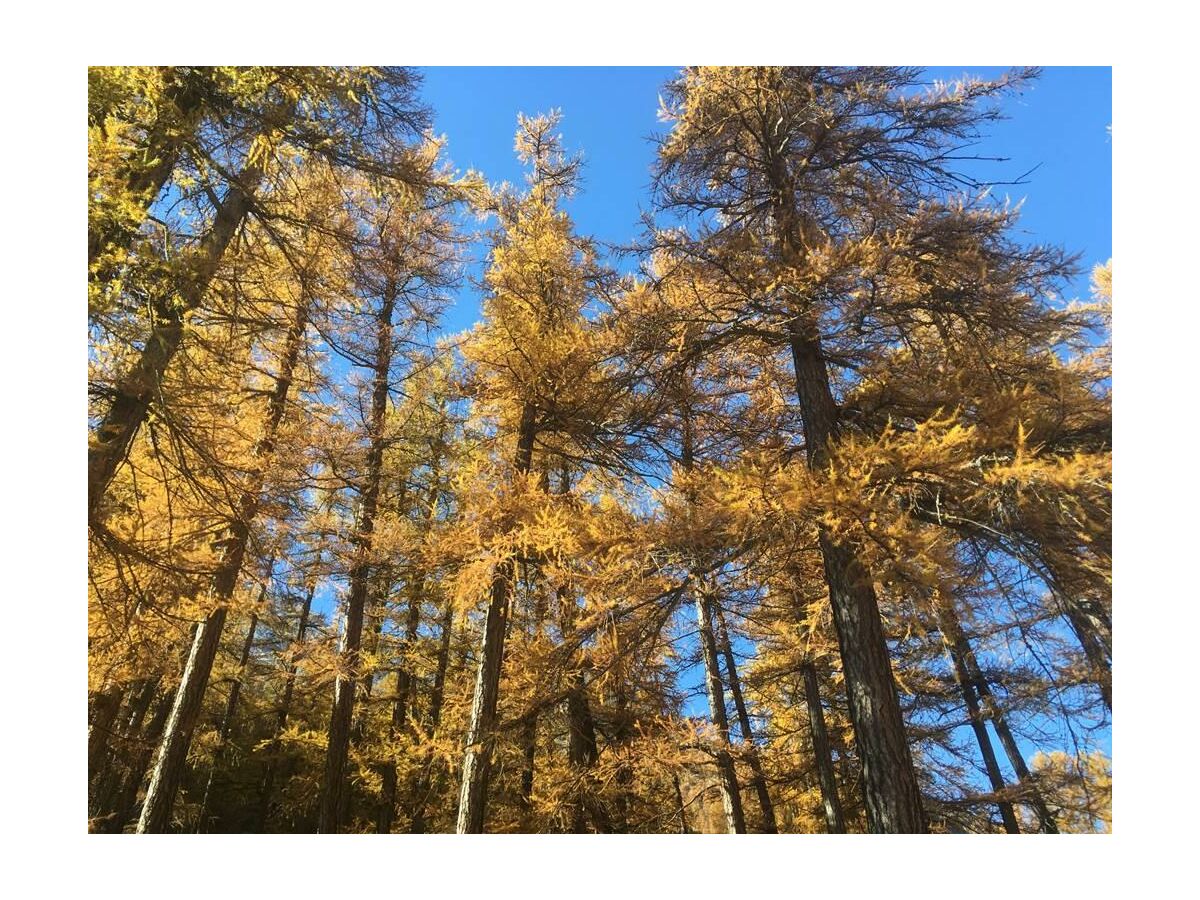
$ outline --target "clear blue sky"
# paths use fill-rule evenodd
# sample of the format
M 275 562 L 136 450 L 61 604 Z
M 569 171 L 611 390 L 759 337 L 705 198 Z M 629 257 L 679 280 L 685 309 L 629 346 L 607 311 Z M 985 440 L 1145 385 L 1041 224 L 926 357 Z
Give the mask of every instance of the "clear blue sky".
M 434 109 L 436 131 L 448 137 L 448 155 L 458 169 L 477 168 L 491 181 L 519 182 L 523 174 L 512 150 L 517 112 L 535 114 L 558 106 L 564 114 L 561 130 L 568 149 L 584 151 L 584 191 L 568 206 L 580 232 L 606 242 L 627 243 L 637 235 L 640 212 L 649 206 L 648 187 L 654 148 L 648 138 L 665 127 L 656 120 L 659 89 L 677 67 L 554 68 L 550 67 L 474 68 L 425 67 L 423 97 Z M 977 151 L 983 155 L 1009 157 L 1011 161 L 989 166 L 990 180 L 1013 180 L 1037 166 L 1024 185 L 998 188 L 996 193 L 1024 201 L 1021 229 L 1029 240 L 1059 244 L 1081 255 L 1086 269 L 1111 257 L 1111 68 L 1047 68 L 1040 79 L 1020 95 L 1007 98 L 1002 107 L 1009 118 L 994 124 Z M 450 332 L 471 325 L 478 316 L 478 299 L 468 285 L 444 325 Z M 930 67 L 929 78 L 953 79 L 967 73 L 993 78 L 1004 70 L 999 67 Z M 1086 292 L 1086 276 L 1075 284 L 1075 292 Z

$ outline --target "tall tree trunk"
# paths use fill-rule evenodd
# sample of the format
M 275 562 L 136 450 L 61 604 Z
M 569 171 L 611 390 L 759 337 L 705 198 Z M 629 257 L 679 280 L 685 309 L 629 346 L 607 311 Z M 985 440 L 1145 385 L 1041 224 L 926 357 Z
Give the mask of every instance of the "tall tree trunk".
M 987 680 L 984 676 L 969 641 L 962 629 L 956 610 L 945 607 L 939 620 L 944 636 L 948 637 L 955 653 L 962 662 L 964 676 L 983 705 L 984 712 L 991 721 L 1003 748 L 1029 804 L 1033 809 L 1045 833 L 1059 833 L 1056 821 L 1047 806 L 1027 766 L 1005 717 L 995 700 Z
M 274 756 L 278 752 L 280 736 L 285 729 L 290 712 L 298 670 L 298 662 L 293 657 L 285 678 L 284 692 L 281 699 L 270 747 L 270 755 L 260 791 L 258 822 L 258 831 L 263 833 L 268 818 L 278 764 Z M 296 646 L 302 645 L 305 641 L 309 618 L 316 588 L 316 580 L 309 581 L 299 618 L 296 637 Z
M 522 814 L 522 833 L 533 833 L 535 829 L 533 814 L 533 792 L 536 763 L 538 716 L 535 714 L 528 717 L 522 725 L 520 743 L 523 753 L 520 787 Z M 542 585 L 537 590 L 537 600 L 535 605 L 532 635 L 536 639 L 541 635 L 547 609 L 546 594 Z
M 392 317 L 397 296 L 397 285 L 388 283 L 377 318 L 377 333 L 370 430 L 371 441 L 354 551 L 356 560 L 350 572 L 350 587 L 347 599 L 343 648 L 343 665 L 335 682 L 334 699 L 328 730 L 328 744 L 318 827 L 319 833 L 337 833 L 344 827 L 349 795 L 346 770 L 356 687 L 358 679 L 359 656 L 370 569 L 367 561 L 371 546 L 382 475 L 383 451 L 393 343 Z
M 957 622 L 950 623 L 951 616 L 956 618 L 954 610 L 936 601 L 935 613 L 945 648 L 951 660 L 954 674 L 968 712 L 969 723 L 976 738 L 993 793 L 997 798 L 997 803 L 1006 832 L 1012 834 L 1019 834 L 1020 830 L 1012 804 L 1009 800 L 1005 799 L 1006 786 L 980 707 L 980 701 L 975 682 L 968 669 L 963 652 L 965 641 Z
M 489 777 L 504 647 L 515 569 L 515 562 L 511 558 L 499 563 L 493 577 L 486 616 L 463 764 L 456 833 L 483 833 Z M 514 470 L 519 478 L 528 475 L 532 464 L 533 445 L 536 437 L 536 407 L 527 400 L 522 409 Z
M 713 603 L 701 576 L 697 581 L 694 597 L 699 641 L 701 647 L 711 718 L 718 730 L 720 745 L 715 755 L 722 803 L 729 833 L 745 833 L 746 829 L 734 762 L 729 750 L 730 745 L 729 728 L 712 619 Z M 690 404 L 691 382 L 686 376 L 680 383 L 680 456 L 682 469 L 688 479 L 692 475 L 695 462 L 692 408 Z M 690 523 L 696 500 L 695 488 L 688 480 L 684 488 L 687 518 Z
M 589 782 L 589 771 L 598 760 L 599 750 L 594 720 L 587 694 L 587 673 L 592 664 L 584 649 L 580 648 L 576 662 L 566 676 L 566 715 L 568 726 L 568 760 L 579 791 L 573 799 L 570 828 L 572 833 L 585 833 L 587 819 L 591 818 L 593 829 L 598 833 L 611 833 L 614 829 L 609 815 L 591 794 Z M 574 632 L 579 608 L 574 595 L 565 585 L 556 591 L 560 628 L 565 639 Z M 564 479 L 564 494 L 568 490 Z
M 852 541 L 835 539 L 825 528 L 819 527 L 819 540 L 847 688 L 850 714 L 862 763 L 864 795 L 870 831 L 877 833 L 927 833 L 928 827 L 908 742 L 871 575 L 859 560 L 859 549 Z M 816 315 L 804 298 L 796 298 L 790 311 L 788 334 L 792 352 L 798 403 L 804 428 L 808 465 L 817 472 L 828 463 L 830 446 L 839 428 L 839 416 L 822 350 Z M 807 255 L 802 237 L 803 221 L 791 201 L 796 193 L 778 148 L 767 147 L 775 225 L 784 267 L 803 270 Z
M 402 662 L 396 673 L 396 693 L 392 709 L 391 736 L 394 740 L 402 734 L 407 725 L 410 713 L 410 703 L 415 685 L 411 657 L 419 630 L 425 578 L 415 571 L 410 576 L 408 603 Z M 376 824 L 376 833 L 390 833 L 395 816 L 397 785 L 397 767 L 394 759 L 389 759 L 381 768 L 383 788 Z
M 186 314 L 201 305 L 226 251 L 251 208 L 253 192 L 263 177 L 262 168 L 248 165 L 236 184 L 230 186 L 218 207 L 213 226 L 189 261 L 190 270 L 178 280 L 179 304 L 171 297 L 158 297 L 153 304 L 153 320 L 150 335 L 132 367 L 113 389 L 113 399 L 104 418 L 90 438 L 88 453 L 88 520 L 92 521 L 112 479 L 159 392 L 163 376 L 181 344 Z
M 858 560 L 858 549 L 852 541 L 834 538 L 826 529 L 820 527 L 819 540 L 845 677 L 850 711 L 863 770 L 863 788 L 870 829 L 876 833 L 924 833 L 928 830 L 907 738 L 872 579 Z M 796 380 L 810 467 L 818 470 L 827 462 L 829 445 L 836 433 L 838 413 L 815 328 L 804 329 L 794 319 L 790 330 Z
M 568 738 L 568 759 L 579 780 L 581 796 L 575 801 L 571 831 L 582 834 L 585 830 L 585 816 L 591 820 L 596 833 L 611 833 L 614 828 L 601 804 L 591 795 L 587 782 L 588 772 L 596 763 L 599 753 L 594 721 L 586 693 L 586 681 L 583 669 L 570 673 L 568 680 L 571 688 L 567 698 Z
M 811 662 L 803 665 L 802 670 L 806 705 L 809 720 L 811 740 L 818 772 L 827 830 L 831 834 L 843 834 L 846 830 L 832 759 L 815 666 Z
M 450 652 L 453 625 L 454 607 L 450 600 L 446 599 L 440 622 L 441 629 L 434 681 L 430 700 L 428 730 L 430 739 L 435 734 L 440 724 Z M 436 760 L 427 749 L 412 793 L 412 809 L 409 833 L 424 833 L 426 828 L 425 812 L 432 783 L 433 767 Z
M 720 676 L 718 659 L 712 624 L 712 601 L 707 589 L 702 586 L 695 591 L 695 606 L 712 722 L 717 726 L 720 744 L 716 752 L 719 783 L 729 833 L 746 833 L 746 828 L 734 762 L 729 750 L 729 729 L 723 688 Z
M 215 576 L 211 593 L 214 608 L 195 631 L 189 655 L 157 755 L 138 826 L 138 833 L 155 833 L 167 830 L 176 793 L 182 777 L 188 751 L 220 641 L 231 599 L 240 575 L 252 524 L 257 515 L 269 463 L 275 452 L 278 430 L 284 416 L 288 397 L 308 321 L 307 302 L 301 302 L 289 327 L 279 370 L 268 404 L 268 412 L 263 435 L 254 449 L 256 467 L 247 489 L 240 498 L 238 517 L 229 527 L 221 566 Z
M 735 660 L 724 616 L 720 605 L 714 604 L 716 636 L 721 653 L 725 661 L 728 682 L 737 714 L 747 761 L 752 771 L 752 783 L 758 798 L 761 818 L 760 829 L 763 833 L 778 834 L 777 823 L 758 749 L 755 743 L 750 719 L 741 688 Z

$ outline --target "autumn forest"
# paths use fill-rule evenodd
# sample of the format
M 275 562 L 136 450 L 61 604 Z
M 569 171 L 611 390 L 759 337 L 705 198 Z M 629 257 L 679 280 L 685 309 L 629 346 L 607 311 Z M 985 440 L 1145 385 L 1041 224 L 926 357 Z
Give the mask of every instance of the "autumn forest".
M 455 134 L 437 134 L 418 70 L 403 67 L 118 67 L 88 69 L 88 832 L 98 833 L 1091 833 L 1111 831 L 1111 264 L 1029 234 L 970 149 L 1001 117 L 1001 102 L 1039 83 L 1037 69 L 946 83 L 902 67 L 686 67 L 662 85 L 641 224 L 621 246 L 588 236 L 572 217 L 589 168 L 571 134 L 571 109 L 529 109 L 511 120 L 523 182 L 453 165 Z M 473 328 L 448 327 L 447 312 L 466 298 L 480 310 Z

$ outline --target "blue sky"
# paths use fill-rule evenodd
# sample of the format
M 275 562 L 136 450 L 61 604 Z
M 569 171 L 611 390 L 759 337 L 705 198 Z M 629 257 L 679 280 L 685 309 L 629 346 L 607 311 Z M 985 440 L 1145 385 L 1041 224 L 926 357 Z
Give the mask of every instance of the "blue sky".
M 435 130 L 448 138 L 447 154 L 458 169 L 476 168 L 490 180 L 519 183 L 524 174 L 512 151 L 517 112 L 535 114 L 556 107 L 563 111 L 562 131 L 567 149 L 584 151 L 584 189 L 568 206 L 580 233 L 611 243 L 627 243 L 637 236 L 640 213 L 649 206 L 648 186 L 655 148 L 649 138 L 665 127 L 657 119 L 659 89 L 678 67 L 523 67 L 505 68 L 425 67 L 423 97 L 434 109 Z M 1024 201 L 1020 228 L 1027 240 L 1058 244 L 1080 254 L 1084 270 L 1111 257 L 1112 199 L 1111 138 L 1111 68 L 1048 68 L 1024 93 L 1006 98 L 1002 107 L 1008 118 L 994 124 L 976 151 L 983 155 L 1009 157 L 1009 161 L 988 166 L 991 180 L 1014 180 L 1035 167 L 1026 184 L 996 188 L 996 195 Z M 469 327 L 478 317 L 478 297 L 468 284 L 446 319 L 446 331 Z M 993 78 L 1005 70 L 1001 67 L 954 66 L 928 68 L 929 79 L 954 79 L 966 73 Z M 1073 286 L 1076 293 L 1087 291 L 1086 275 Z

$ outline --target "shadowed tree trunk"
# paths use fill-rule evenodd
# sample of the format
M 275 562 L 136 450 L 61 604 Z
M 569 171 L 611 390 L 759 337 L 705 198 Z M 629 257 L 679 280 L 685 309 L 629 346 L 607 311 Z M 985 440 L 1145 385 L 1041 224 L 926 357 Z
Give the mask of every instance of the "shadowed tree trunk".
M 715 754 L 721 798 L 729 833 L 745 833 L 746 829 L 734 762 L 730 750 L 729 728 L 712 619 L 713 602 L 703 577 L 698 577 L 694 593 L 698 638 L 701 649 L 711 718 L 718 731 L 720 745 Z M 680 460 L 685 476 L 690 478 L 694 469 L 694 439 L 691 407 L 688 401 L 691 383 L 684 379 L 680 385 Z M 689 523 L 696 500 L 694 488 L 689 480 L 683 487 Z
M 535 714 L 528 717 L 522 725 L 520 739 L 523 755 L 520 788 L 522 812 L 522 832 L 531 834 L 535 829 L 532 800 L 536 762 L 538 716 Z M 535 639 L 541 636 L 547 608 L 546 595 L 542 585 L 537 590 L 537 595 L 532 626 L 532 634 Z
M 88 740 L 89 814 L 94 815 L 98 812 L 96 790 L 103 778 L 110 742 L 125 692 L 123 686 L 112 684 L 92 697 L 92 712 L 89 725 Z
M 844 818 L 837 785 L 815 667 L 812 663 L 806 663 L 802 668 L 806 704 L 810 728 L 810 734 L 820 782 L 827 832 L 831 834 L 842 834 L 846 831 Z
M 328 730 L 328 744 L 318 827 L 319 833 L 336 833 L 344 827 L 348 807 L 347 762 L 356 688 L 358 680 L 359 657 L 370 570 L 367 560 L 370 551 L 381 482 L 384 445 L 384 431 L 388 401 L 393 341 L 392 317 L 397 297 L 397 285 L 388 283 L 376 321 L 376 345 L 370 430 L 371 440 L 354 549 L 356 561 L 350 571 L 350 586 L 346 604 L 345 626 L 342 651 L 343 663 L 335 682 L 333 703 Z
M 878 833 L 927 833 L 926 823 L 871 576 L 860 563 L 854 543 L 834 538 L 822 527 L 819 540 L 845 678 L 850 711 L 863 771 L 863 789 L 871 832 Z M 815 329 L 805 330 L 793 319 L 791 338 L 797 388 L 811 467 L 818 470 L 826 463 L 829 444 L 836 433 L 838 414 Z
M 714 604 L 716 635 L 719 648 L 724 658 L 728 681 L 745 747 L 745 756 L 752 773 L 752 783 L 758 798 L 761 816 L 760 829 L 763 833 L 776 834 L 778 830 L 773 804 L 771 800 L 757 747 L 754 740 L 750 719 L 741 689 L 736 664 L 723 613 L 719 605 Z
M 104 829 L 108 833 L 121 833 L 127 824 L 137 817 L 137 796 L 152 760 L 155 748 L 162 736 L 173 705 L 175 690 L 168 690 L 163 693 L 155 707 L 155 712 L 139 740 L 130 765 L 121 784 L 113 815 Z
M 137 755 L 140 729 L 154 699 L 161 678 L 157 676 L 139 681 L 126 710 L 120 714 L 114 736 L 118 739 L 115 746 L 110 744 L 107 748 L 107 754 L 89 781 L 89 817 L 95 817 L 114 813 L 114 805 L 126 774 Z M 144 764 L 139 773 L 139 779 L 145 770 Z
M 872 579 L 858 559 L 858 548 L 850 540 L 836 539 L 823 527 L 819 529 L 819 540 L 846 683 L 850 714 L 863 769 L 862 783 L 870 831 L 877 833 L 926 833 L 928 829 L 905 729 Z M 792 353 L 797 397 L 804 429 L 808 466 L 817 472 L 828 463 L 829 450 L 839 428 L 839 410 L 834 400 L 815 315 L 799 297 L 788 320 L 788 335 Z M 796 196 L 778 148 L 767 148 L 772 204 L 783 265 L 803 271 L 806 255 L 797 214 L 786 198 Z
M 238 582 L 247 548 L 251 525 L 257 515 L 269 463 L 275 452 L 278 430 L 284 415 L 308 320 L 307 302 L 301 302 L 289 327 L 278 374 L 268 402 L 268 411 L 263 434 L 254 449 L 256 468 L 239 502 L 239 514 L 229 527 L 222 562 L 214 578 L 211 596 L 215 608 L 195 630 L 189 655 L 157 755 L 138 826 L 138 833 L 156 833 L 168 829 L 174 799 L 182 776 L 191 740 L 222 634 L 230 601 Z
M 505 636 L 515 573 L 515 563 L 510 557 L 499 564 L 493 577 L 486 617 L 464 756 L 456 833 L 483 833 L 492 750 Z M 536 436 L 536 408 L 527 400 L 522 407 L 514 469 L 517 477 L 525 477 L 531 470 L 533 447 Z
M 676 801 L 679 812 L 681 834 L 690 834 L 691 832 L 687 821 L 686 808 L 683 797 L 680 782 L 677 773 L 672 773 L 672 782 Z

